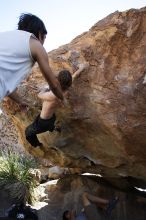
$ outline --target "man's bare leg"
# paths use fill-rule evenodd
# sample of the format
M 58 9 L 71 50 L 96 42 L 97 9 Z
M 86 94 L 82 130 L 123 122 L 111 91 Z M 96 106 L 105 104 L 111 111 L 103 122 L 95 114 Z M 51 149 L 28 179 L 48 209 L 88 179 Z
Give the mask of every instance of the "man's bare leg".
M 90 205 L 91 204 L 87 196 L 87 193 L 83 193 L 82 197 L 83 205 L 86 206 Z
M 97 219 L 95 220 L 100 219 L 100 215 L 97 208 L 95 204 L 92 204 L 87 195 L 87 193 L 83 193 L 82 198 L 83 203 L 84 207 L 84 211 L 87 219 L 90 220 Z
M 92 195 L 86 192 L 84 192 L 82 196 L 84 206 L 86 206 L 92 203 L 89 202 L 92 202 L 97 203 L 98 206 L 103 209 L 110 214 L 111 212 L 115 207 L 119 199 L 117 196 L 111 199 L 112 200 L 103 199 L 103 198 Z
M 95 203 L 99 203 L 105 205 L 107 205 L 109 202 L 109 200 L 101 198 L 102 197 L 98 197 L 90 194 L 86 192 L 84 192 L 83 195 L 83 200 L 87 201 L 87 199 L 90 203 L 90 201 Z

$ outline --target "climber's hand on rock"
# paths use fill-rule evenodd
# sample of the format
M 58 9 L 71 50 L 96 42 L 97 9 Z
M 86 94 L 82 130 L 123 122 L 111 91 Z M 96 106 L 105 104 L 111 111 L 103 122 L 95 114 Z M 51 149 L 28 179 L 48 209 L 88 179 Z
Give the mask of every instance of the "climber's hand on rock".
M 89 67 L 89 63 L 87 62 L 83 63 L 82 63 L 78 65 L 79 70 L 82 71 L 85 69 Z
M 74 82 L 75 78 L 79 77 L 79 76 L 83 70 L 85 70 L 89 65 L 89 63 L 85 62 L 86 63 L 82 63 L 78 65 L 78 70 L 72 75 L 72 79 Z
M 48 85 L 44 85 L 46 86 L 39 88 L 39 93 L 49 92 L 50 90 L 49 86 Z

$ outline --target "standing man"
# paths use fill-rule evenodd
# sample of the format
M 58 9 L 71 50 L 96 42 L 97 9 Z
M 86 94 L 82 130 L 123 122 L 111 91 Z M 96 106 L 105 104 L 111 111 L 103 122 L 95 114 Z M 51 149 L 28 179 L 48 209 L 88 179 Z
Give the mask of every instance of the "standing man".
M 54 75 L 49 65 L 48 60 L 48 56 L 46 51 L 43 46 L 46 37 L 47 31 L 44 24 L 42 20 L 36 16 L 31 14 L 22 14 L 19 19 L 18 26 L 18 30 L 9 31 L 5 32 L 0 32 L 0 101 L 2 101 L 4 97 L 8 96 L 20 105 L 26 104 L 27 105 L 17 92 L 17 87 L 22 81 L 22 80 L 26 78 L 30 72 L 35 62 L 38 62 L 38 64 L 44 77 L 48 83 L 52 91 L 59 99 L 63 100 L 63 96 L 60 84 Z

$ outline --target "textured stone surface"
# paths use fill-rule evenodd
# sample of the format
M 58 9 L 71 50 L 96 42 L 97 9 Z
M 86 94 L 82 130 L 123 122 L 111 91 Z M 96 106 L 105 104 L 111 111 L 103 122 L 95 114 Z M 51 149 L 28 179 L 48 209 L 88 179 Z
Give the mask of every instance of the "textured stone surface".
M 25 154 L 27 155 L 28 154 L 23 145 L 19 143 L 18 132 L 15 126 L 14 125 L 12 120 L 7 115 L 1 114 L 0 117 L 0 151 L 8 151 L 6 150 L 11 149 L 13 151 Z
M 34 205 L 38 210 L 39 220 L 62 220 L 62 214 L 65 210 L 70 209 L 74 209 L 78 215 L 83 207 L 81 196 L 85 190 L 94 195 L 99 196 L 103 198 L 110 199 L 114 195 L 119 196 L 119 201 L 116 207 L 113 211 L 110 219 L 117 220 L 121 220 L 125 219 L 129 220 L 133 219 L 134 220 L 145 220 L 146 212 L 146 203 L 145 199 L 129 193 L 124 193 L 117 190 L 113 190 L 113 189 L 104 185 L 99 184 L 100 179 L 94 179 L 84 176 L 71 176 L 67 176 L 58 181 L 57 185 L 52 185 L 49 182 L 43 185 L 46 189 L 45 192 L 48 196 L 48 200 L 44 203 L 38 203 Z M 103 217 L 104 213 L 100 211 L 101 216 Z M 104 219 L 106 218 L 102 218 L 102 220 Z
M 40 202 L 33 203 L 33 208 L 37 209 L 39 220 L 62 220 L 62 214 L 65 210 L 70 209 L 74 209 L 79 214 L 83 206 L 81 198 L 83 192 L 86 191 L 94 195 L 99 196 L 103 198 L 110 199 L 113 195 L 119 196 L 119 201 L 115 209 L 113 210 L 111 219 L 116 220 L 138 220 L 145 220 L 146 212 L 146 202 L 145 198 L 129 193 L 122 192 L 116 189 L 116 190 L 103 183 L 101 179 L 96 177 L 95 178 L 91 177 L 74 175 L 68 175 L 57 182 L 53 181 L 48 182 L 38 187 L 37 194 L 40 200 Z M 8 193 L 3 190 L 0 190 L 0 216 L 4 216 L 5 212 L 11 205 L 15 203 L 15 201 L 10 201 Z
M 99 173 L 106 178 L 111 177 L 122 177 L 130 176 L 140 184 L 139 179 L 146 181 L 146 140 L 145 136 L 146 132 L 146 30 L 146 8 L 138 10 L 133 9 L 123 12 L 116 12 L 108 16 L 93 26 L 88 32 L 84 33 L 76 38 L 70 43 L 48 53 L 50 66 L 56 74 L 63 69 L 67 69 L 73 72 L 77 69 L 78 64 L 84 62 L 89 62 L 89 68 L 81 73 L 81 76 L 75 80 L 73 85 L 69 92 L 68 103 L 68 107 L 63 108 L 58 110 L 57 114 L 59 123 L 61 124 L 63 129 L 61 134 L 47 132 L 38 136 L 40 140 L 44 145 L 44 150 L 36 152 L 26 141 L 24 135 L 24 130 L 26 126 L 32 122 L 35 117 L 41 110 L 41 104 L 37 97 L 37 91 L 46 85 L 37 65 L 34 68 L 33 72 L 28 81 L 23 82 L 19 89 L 20 93 L 28 100 L 30 107 L 28 113 L 20 112 L 18 107 L 12 101 L 8 100 L 3 103 L 3 109 L 9 114 L 18 130 L 20 135 L 21 140 L 27 150 L 34 155 L 38 155 L 49 160 L 52 164 L 64 167 L 78 167 L 85 171 Z

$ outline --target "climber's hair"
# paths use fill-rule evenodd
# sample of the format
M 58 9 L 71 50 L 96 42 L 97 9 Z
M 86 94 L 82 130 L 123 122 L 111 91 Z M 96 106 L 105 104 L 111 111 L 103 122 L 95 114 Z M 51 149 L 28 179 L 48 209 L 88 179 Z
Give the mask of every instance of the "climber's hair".
M 32 33 L 39 39 L 39 33 L 41 36 L 42 39 L 43 37 L 43 36 L 47 34 L 47 31 L 45 26 L 42 20 L 36 16 L 30 13 L 24 14 L 24 13 L 20 15 L 18 25 L 18 30 L 21 30 L 26 31 Z
M 67 90 L 72 84 L 72 77 L 71 73 L 67 70 L 63 70 L 61 71 L 60 71 L 57 77 L 63 91 Z
M 63 216 L 63 220 L 67 220 L 69 219 L 65 216 L 69 213 L 69 210 L 65 210 L 67 211 L 64 211 L 62 218 Z

